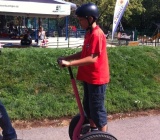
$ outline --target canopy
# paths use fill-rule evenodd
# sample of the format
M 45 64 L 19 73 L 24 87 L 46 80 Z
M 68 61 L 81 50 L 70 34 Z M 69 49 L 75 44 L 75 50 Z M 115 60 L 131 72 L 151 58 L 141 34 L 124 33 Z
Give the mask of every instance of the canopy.
M 70 15 L 71 11 L 76 9 L 76 4 L 69 2 L 68 2 L 61 0 L 0 0 L 0 14 L 3 15 L 21 16 L 32 17 L 37 17 L 54 18 L 58 18 Z

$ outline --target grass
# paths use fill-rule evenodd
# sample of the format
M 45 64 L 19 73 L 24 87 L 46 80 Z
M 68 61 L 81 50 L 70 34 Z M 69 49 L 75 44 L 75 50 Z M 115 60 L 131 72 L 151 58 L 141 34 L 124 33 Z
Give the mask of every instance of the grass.
M 80 50 L 78 49 L 47 49 L 39 48 L 11 49 L 4 48 L 0 57 L 0 100 L 6 107 L 10 117 L 13 120 L 19 119 L 23 120 L 42 119 L 46 118 L 51 119 L 75 115 L 78 111 L 68 72 L 66 68 L 62 69 L 57 66 L 57 59 L 59 56 L 68 55 Z M 110 67 L 111 80 L 108 86 L 105 103 L 109 114 L 122 112 L 126 112 L 150 109 L 160 109 L 160 48 L 148 47 L 118 47 L 114 48 L 108 48 L 108 52 Z M 83 96 L 83 90 L 80 82 L 76 81 L 81 99 Z M 75 76 L 78 68 L 72 67 Z

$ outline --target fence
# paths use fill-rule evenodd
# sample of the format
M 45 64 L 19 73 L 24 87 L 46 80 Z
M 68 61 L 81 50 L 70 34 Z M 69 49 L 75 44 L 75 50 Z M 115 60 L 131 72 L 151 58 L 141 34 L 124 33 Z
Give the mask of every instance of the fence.
M 111 36 L 111 31 L 108 36 L 108 40 L 107 40 L 109 44 L 110 44 L 118 46 L 126 45 L 130 45 L 130 42 L 135 41 L 136 43 L 137 41 L 139 46 L 143 45 L 150 46 L 160 46 L 160 33 L 159 33 L 152 35 L 152 33 L 150 32 L 138 32 L 136 38 L 134 38 L 130 33 L 131 37 L 128 41 L 128 39 L 124 39 L 124 38 L 118 40 L 118 36 L 116 33 L 112 41 Z
M 48 48 L 74 48 L 79 47 L 83 45 L 84 38 L 69 37 L 66 39 L 66 37 L 49 37 L 48 40 L 49 44 L 48 42 Z
M 155 46 L 160 46 L 160 34 L 157 33 L 156 35 L 152 36 L 148 36 L 144 34 L 145 35 L 140 35 L 138 36 L 138 40 L 141 46 L 142 45 L 153 46 L 157 47 Z

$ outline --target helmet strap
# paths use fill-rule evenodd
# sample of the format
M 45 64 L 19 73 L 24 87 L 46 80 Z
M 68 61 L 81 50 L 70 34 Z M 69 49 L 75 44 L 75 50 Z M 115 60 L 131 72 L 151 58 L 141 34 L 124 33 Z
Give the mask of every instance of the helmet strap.
M 90 24 L 89 18 L 86 17 L 87 21 L 88 21 L 88 25 L 89 25 L 87 29 L 86 28 L 87 32 L 89 30 L 91 34 L 92 30 L 92 25 L 95 21 L 95 19 L 93 19 L 93 20 Z

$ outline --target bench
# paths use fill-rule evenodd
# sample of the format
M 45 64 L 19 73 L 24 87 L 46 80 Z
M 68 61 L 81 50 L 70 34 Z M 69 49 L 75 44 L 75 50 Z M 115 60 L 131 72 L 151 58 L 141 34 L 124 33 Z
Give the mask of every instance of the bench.
M 118 45 L 121 45 L 121 41 L 125 41 L 125 45 L 128 45 L 128 43 L 131 39 L 131 35 L 126 35 L 128 34 L 124 33 L 119 32 L 117 36 L 118 41 Z
M 137 41 L 129 41 L 128 44 L 128 46 L 138 46 L 139 44 L 139 42 Z

